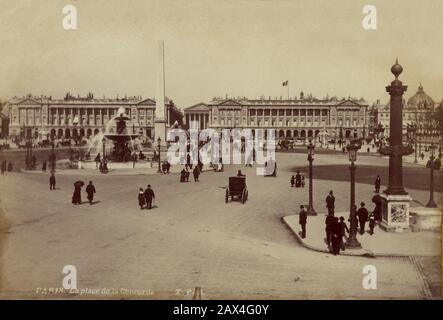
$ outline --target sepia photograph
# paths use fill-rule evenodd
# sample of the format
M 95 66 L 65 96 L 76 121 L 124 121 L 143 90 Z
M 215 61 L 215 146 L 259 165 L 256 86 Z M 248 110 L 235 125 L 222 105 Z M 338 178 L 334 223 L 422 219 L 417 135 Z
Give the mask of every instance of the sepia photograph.
M 0 0 L 0 280 L 0 300 L 179 300 L 168 314 L 203 317 L 227 315 L 262 316 L 270 314 L 269 300 L 442 300 L 442 238 L 443 178 L 441 168 L 443 137 L 443 0 L 340 0 L 219 0 L 131 0 Z M 249 300 L 249 303 L 220 304 L 215 308 L 186 306 L 188 300 Z

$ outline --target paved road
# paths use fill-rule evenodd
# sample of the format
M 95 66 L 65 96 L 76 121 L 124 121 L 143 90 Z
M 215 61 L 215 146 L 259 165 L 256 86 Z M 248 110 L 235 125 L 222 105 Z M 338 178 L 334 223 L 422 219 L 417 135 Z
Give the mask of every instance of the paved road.
M 11 225 L 6 232 L 1 263 L 1 292 L 3 297 L 45 297 L 34 294 L 36 288 L 61 287 L 63 265 L 75 265 L 78 270 L 78 288 L 119 288 L 152 290 L 156 297 L 182 298 L 175 295 L 178 289 L 185 290 L 199 286 L 203 288 L 203 298 L 321 298 L 424 298 L 424 292 L 416 266 L 408 261 L 334 256 L 309 251 L 299 246 L 281 221 L 281 217 L 295 212 L 300 203 L 307 203 L 307 189 L 289 189 L 289 171 L 296 164 L 302 165 L 306 160 L 305 154 L 279 154 L 277 158 L 280 170 L 277 178 L 255 177 L 255 168 L 242 169 L 247 175 L 249 201 L 244 205 L 237 202 L 224 204 L 224 194 L 228 176 L 236 172 L 237 166 L 230 167 L 223 173 L 204 172 L 199 183 L 179 184 L 177 175 L 94 176 L 98 204 L 74 206 L 70 203 L 74 180 L 90 180 L 87 176 L 58 175 L 58 190 L 49 192 L 46 175 L 16 174 L 3 176 L 0 180 L 1 204 Z M 348 208 L 349 182 L 343 181 L 315 180 L 315 207 L 322 211 L 324 197 L 330 188 L 336 190 L 338 211 Z M 157 193 L 156 208 L 150 211 L 138 209 L 137 192 L 139 187 L 145 187 L 150 182 Z M 378 290 L 364 290 L 362 286 L 362 268 L 368 264 L 376 265 L 378 273 Z M 343 159 L 319 154 L 316 158 L 318 164 L 339 164 Z M 369 201 L 372 185 L 358 183 L 356 192 Z M 422 201 L 427 193 L 422 190 L 410 190 Z M 361 158 L 361 163 L 373 163 L 373 157 Z M 387 160 L 379 159 L 375 165 L 385 165 Z

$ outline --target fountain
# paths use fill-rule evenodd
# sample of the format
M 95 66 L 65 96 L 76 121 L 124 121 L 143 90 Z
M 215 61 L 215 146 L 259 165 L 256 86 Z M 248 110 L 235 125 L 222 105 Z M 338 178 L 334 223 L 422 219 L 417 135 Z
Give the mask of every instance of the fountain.
M 130 133 L 127 124 L 130 119 L 125 113 L 125 109 L 122 107 L 118 109 L 116 116 L 109 120 L 105 127 L 103 132 L 99 132 L 92 138 L 87 151 L 90 159 L 93 160 L 100 152 L 103 157 L 103 148 L 105 151 L 110 150 L 106 155 L 108 160 L 115 162 L 127 162 L 131 160 L 131 155 L 139 149 L 140 142 L 139 139 L 140 135 L 134 132 Z

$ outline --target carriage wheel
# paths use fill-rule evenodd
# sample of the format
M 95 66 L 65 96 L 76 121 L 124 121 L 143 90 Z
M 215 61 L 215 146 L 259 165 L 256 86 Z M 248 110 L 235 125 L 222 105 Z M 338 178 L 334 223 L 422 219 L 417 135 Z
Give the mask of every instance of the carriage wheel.
M 246 200 L 246 191 L 245 188 L 242 192 L 241 199 L 242 204 L 244 204 Z
M 229 189 L 226 189 L 225 199 L 225 203 L 228 203 L 229 195 Z
M 246 197 L 245 201 L 249 200 L 248 199 L 248 191 L 246 189 Z

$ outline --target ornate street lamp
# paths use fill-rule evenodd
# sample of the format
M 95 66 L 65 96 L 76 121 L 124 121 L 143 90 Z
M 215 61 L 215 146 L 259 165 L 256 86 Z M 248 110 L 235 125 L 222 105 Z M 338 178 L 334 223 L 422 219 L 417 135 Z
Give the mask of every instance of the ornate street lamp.
M 434 189 L 434 170 L 435 164 L 434 159 L 435 161 L 434 152 L 435 147 L 433 143 L 432 143 L 430 147 L 431 151 L 430 162 L 430 198 L 427 204 L 426 203 L 426 207 L 431 208 L 436 208 L 437 206 L 434 201 L 434 195 L 433 197 Z
M 417 139 L 416 135 L 417 131 L 417 128 L 415 124 L 408 124 L 407 127 L 407 135 L 408 141 L 411 145 L 414 144 L 415 154 L 415 158 L 414 163 L 417 163 Z
M 308 215 L 317 215 L 313 207 L 313 185 L 312 181 L 313 175 L 313 168 L 312 163 L 314 159 L 313 158 L 315 146 L 312 144 L 312 140 L 309 140 L 309 145 L 307 146 L 308 156 L 307 161 L 308 159 L 309 165 L 309 204 L 307 212 Z
M 158 152 L 158 168 L 157 173 L 162 173 L 161 168 L 161 162 L 160 158 L 161 159 L 160 155 L 161 139 L 159 136 L 157 140 Z
M 355 162 L 357 159 L 357 152 L 359 148 L 353 141 L 347 146 L 347 150 L 349 155 L 349 161 L 351 162 L 350 169 L 351 184 L 350 199 L 350 236 L 346 242 L 346 247 L 351 248 L 361 248 L 361 244 L 357 241 L 357 220 L 355 206 L 355 173 L 356 169 Z

